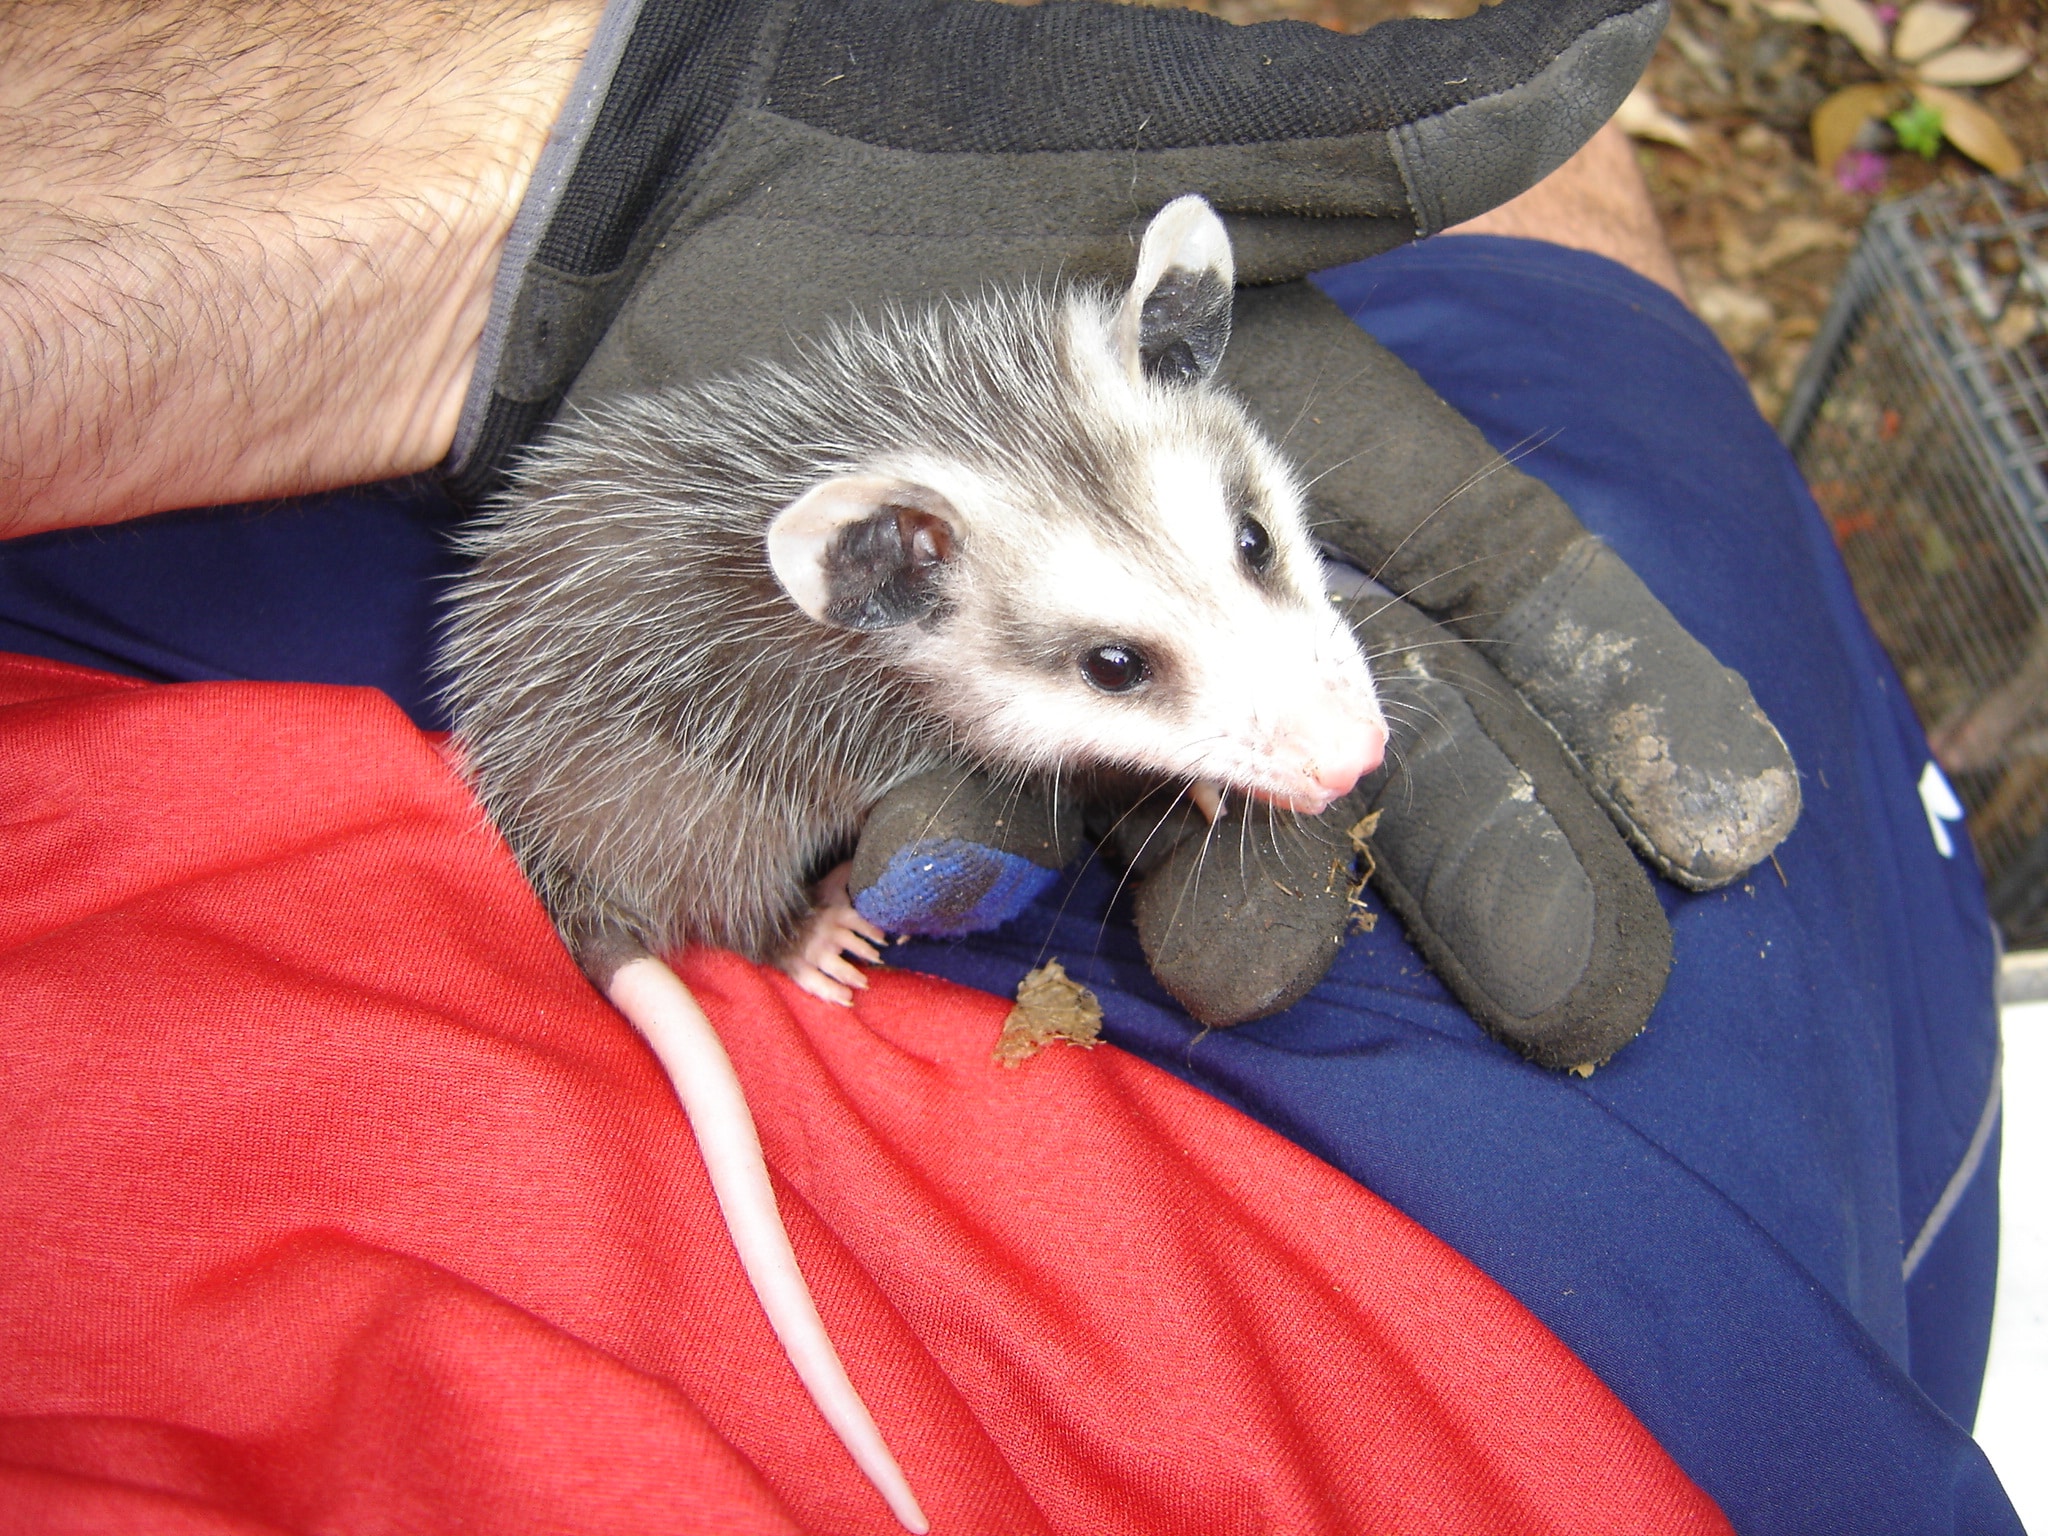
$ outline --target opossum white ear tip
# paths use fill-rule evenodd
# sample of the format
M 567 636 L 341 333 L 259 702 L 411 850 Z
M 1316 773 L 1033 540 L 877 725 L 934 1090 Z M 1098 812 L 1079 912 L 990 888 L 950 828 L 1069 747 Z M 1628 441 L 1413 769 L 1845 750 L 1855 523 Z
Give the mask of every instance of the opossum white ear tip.
M 1116 337 L 1119 356 L 1130 378 L 1172 384 L 1205 382 L 1215 373 L 1229 336 L 1235 265 L 1226 227 L 1216 211 L 1200 195 L 1188 194 L 1169 202 L 1152 218 L 1142 239 L 1135 277 L 1117 315 Z
M 1199 194 L 1179 196 L 1163 206 L 1149 223 L 1140 249 L 1139 274 L 1152 276 L 1173 268 L 1214 272 L 1228 286 L 1234 279 L 1234 262 L 1226 226 L 1211 204 Z
M 943 575 L 958 542 L 957 515 L 948 500 L 930 488 L 883 476 L 852 475 L 823 480 L 776 515 L 765 534 L 768 559 L 778 583 L 803 612 L 820 623 L 855 630 L 884 630 L 926 617 L 942 600 Z

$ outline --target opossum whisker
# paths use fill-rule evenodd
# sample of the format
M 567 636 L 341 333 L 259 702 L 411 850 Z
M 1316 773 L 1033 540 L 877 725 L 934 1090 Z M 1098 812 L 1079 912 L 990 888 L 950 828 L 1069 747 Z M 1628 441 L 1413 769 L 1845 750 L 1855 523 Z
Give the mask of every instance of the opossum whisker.
M 1370 623 L 1398 602 L 1415 602 L 1417 595 L 1432 584 L 1478 566 L 1508 557 L 1500 553 L 1487 553 L 1458 563 L 1416 583 L 1403 591 L 1387 590 L 1387 596 L 1365 589 L 1343 601 L 1341 605 L 1348 623 Z M 1355 608 L 1369 600 L 1376 601 L 1380 605 L 1362 619 L 1355 617 Z M 1485 614 L 1475 613 L 1467 617 L 1493 617 L 1490 612 Z
M 1475 471 L 1446 495 L 1397 542 L 1370 575 L 1377 582 L 1400 550 L 1449 505 L 1499 471 L 1509 467 L 1555 438 L 1558 428 L 1546 434 L 1531 434 L 1505 453 L 1496 453 L 1488 464 Z
M 1378 452 L 1386 445 L 1382 442 L 1373 442 L 1366 445 L 1321 469 L 1303 483 L 1303 492 L 1310 492 L 1325 479 L 1365 457 Z M 1309 525 L 1311 530 L 1338 519 L 1327 519 Z

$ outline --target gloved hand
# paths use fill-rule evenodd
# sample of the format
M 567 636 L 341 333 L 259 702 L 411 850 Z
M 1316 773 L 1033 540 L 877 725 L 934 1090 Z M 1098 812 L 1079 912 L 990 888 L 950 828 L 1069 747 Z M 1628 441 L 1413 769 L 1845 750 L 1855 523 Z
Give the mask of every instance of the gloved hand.
M 1312 289 L 1295 285 L 1239 295 L 1239 311 L 1263 321 L 1236 329 L 1223 367 L 1243 396 L 1319 470 L 1314 496 L 1322 537 L 1356 566 L 1332 569 L 1390 708 L 1387 764 L 1320 819 L 1250 818 L 1228 838 L 1229 858 L 1207 862 L 1208 829 L 1175 800 L 1162 816 L 1125 815 L 1119 837 L 1134 868 L 1138 930 L 1158 978 L 1205 1024 L 1231 1024 L 1278 1010 L 1302 996 L 1328 966 L 1349 915 L 1350 830 L 1371 811 L 1383 812 L 1371 842 L 1373 880 L 1431 963 L 1483 1025 L 1540 1063 L 1561 1067 L 1603 1062 L 1645 1024 L 1669 972 L 1671 937 L 1653 893 L 1616 829 L 1665 876 L 1696 890 L 1729 882 L 1769 853 L 1797 820 L 1799 789 L 1788 752 L 1738 676 L 1719 665 L 1546 487 L 1503 464 L 1474 429 Z M 1451 626 L 1445 629 L 1354 567 L 1400 577 Z M 950 794 L 948 836 L 973 846 L 969 792 Z M 888 859 L 863 841 L 863 865 L 880 870 Z M 1359 442 L 1374 444 L 1369 470 L 1355 469 Z M 1303 410 L 1306 381 L 1319 381 L 1313 412 Z
M 1535 1060 L 1558 1068 L 1602 1062 L 1644 1026 L 1667 977 L 1672 943 L 1662 910 L 1621 837 L 1667 878 L 1695 890 L 1733 881 L 1771 851 L 1797 821 L 1800 788 L 1788 751 L 1739 676 L 1718 664 L 1550 489 L 1503 462 L 1476 430 L 1314 288 L 1292 283 L 1240 292 L 1221 374 L 1309 472 L 1319 536 L 1351 569 L 1342 594 L 1390 708 L 1387 765 L 1317 820 L 1250 818 L 1213 862 L 1205 826 L 1178 803 L 1162 817 L 1125 813 L 1118 842 L 1133 852 L 1138 931 L 1156 975 L 1199 1021 L 1222 1026 L 1266 1015 L 1300 998 L 1327 969 L 1348 920 L 1349 829 L 1372 810 L 1384 811 L 1372 840 L 1373 881 L 1433 966 L 1482 1025 Z M 971 792 L 951 793 L 948 836 L 968 846 Z M 961 931 L 920 925 L 892 908 L 888 918 L 910 931 Z M 888 859 L 863 841 L 863 866 L 880 870 Z M 1409 595 L 1413 607 L 1359 572 L 1368 570 Z M 913 837 L 904 856 L 929 856 Z
M 1557 1065 L 1603 1058 L 1639 1026 L 1660 987 L 1670 939 L 1638 870 L 1601 823 L 1560 808 L 1576 773 L 1664 872 L 1692 884 L 1719 884 L 1764 855 L 1797 816 L 1797 784 L 1782 745 L 1747 695 L 1551 494 L 1495 461 L 1480 435 L 1297 277 L 1467 219 L 1522 190 L 1567 158 L 1627 94 L 1662 27 L 1666 0 L 1507 0 L 1462 22 L 1397 22 L 1351 38 L 1295 22 L 1236 29 L 1199 14 L 1071 3 L 1024 9 L 967 0 L 623 0 L 609 12 L 513 232 L 449 471 L 457 492 L 485 493 L 561 404 L 710 375 L 853 309 L 1046 276 L 1125 278 L 1139 228 L 1171 196 L 1199 190 L 1227 216 L 1242 282 L 1277 285 L 1242 292 L 1225 374 L 1259 416 L 1291 430 L 1289 448 L 1337 465 L 1316 487 L 1332 547 L 1420 599 L 1463 638 L 1484 639 L 1545 722 L 1517 729 L 1473 694 L 1457 757 L 1493 749 L 1507 767 L 1473 798 L 1474 776 L 1443 752 L 1414 752 L 1360 793 L 1456 810 L 1380 833 L 1382 884 L 1423 947 L 1488 1027 Z M 1299 997 L 1335 954 L 1328 901 L 1305 913 L 1209 880 L 1194 901 L 1145 897 L 1174 878 L 1170 857 L 1141 886 L 1139 927 L 1163 981 L 1205 1021 L 1235 1022 Z M 987 925 L 1035 879 L 1063 837 L 1013 837 L 1017 820 L 956 783 L 944 787 L 955 847 L 1001 855 L 926 909 L 940 924 Z M 1548 867 L 1556 833 L 1572 848 L 1579 906 L 1538 898 L 1545 912 L 1581 911 L 1575 945 L 1497 922 L 1506 904 L 1473 871 Z M 854 878 L 865 893 L 902 874 L 925 787 L 872 818 Z M 1349 843 L 1332 827 L 1354 804 L 1270 850 L 1284 867 Z M 1635 979 L 1623 1017 L 1588 1021 L 1587 1000 L 1615 995 L 1616 966 Z M 1430 662 L 1418 687 L 1467 685 L 1471 669 Z M 894 927 L 932 932 L 898 879 Z M 1301 391 L 1318 376 L 1317 421 L 1295 422 Z M 1528 782 L 1546 816 L 1516 820 Z M 1174 934 L 1230 938 L 1226 949 L 1172 942 Z M 1369 467 L 1351 458 L 1364 440 L 1380 445 Z M 984 900 L 961 895 L 992 869 Z

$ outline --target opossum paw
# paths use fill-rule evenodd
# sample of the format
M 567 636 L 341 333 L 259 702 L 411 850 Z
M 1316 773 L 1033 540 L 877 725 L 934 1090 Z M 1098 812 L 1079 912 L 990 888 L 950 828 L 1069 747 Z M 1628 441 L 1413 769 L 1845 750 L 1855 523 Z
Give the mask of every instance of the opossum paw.
M 793 947 L 777 961 L 778 966 L 811 995 L 844 1006 L 852 1004 L 854 990 L 864 990 L 869 982 L 857 962 L 878 963 L 881 959 L 880 945 L 887 940 L 882 930 L 854 910 L 847 893 L 848 865 L 842 863 L 813 888 L 814 907 Z

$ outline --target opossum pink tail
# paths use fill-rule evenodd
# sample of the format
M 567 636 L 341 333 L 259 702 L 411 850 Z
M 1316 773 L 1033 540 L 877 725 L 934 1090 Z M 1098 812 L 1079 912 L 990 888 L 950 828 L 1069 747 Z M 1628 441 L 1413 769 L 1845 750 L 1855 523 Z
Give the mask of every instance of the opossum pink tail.
M 650 1043 L 671 1081 L 690 1122 L 737 1253 L 768 1318 L 798 1376 L 828 1424 L 906 1530 L 922 1536 L 930 1527 L 905 1477 L 840 1360 L 801 1273 L 777 1207 L 755 1125 L 733 1065 L 709 1021 L 684 983 L 659 958 L 639 957 L 619 967 L 607 987 L 609 998 Z

